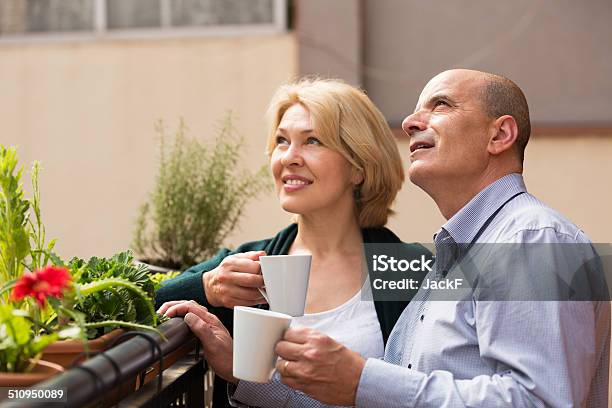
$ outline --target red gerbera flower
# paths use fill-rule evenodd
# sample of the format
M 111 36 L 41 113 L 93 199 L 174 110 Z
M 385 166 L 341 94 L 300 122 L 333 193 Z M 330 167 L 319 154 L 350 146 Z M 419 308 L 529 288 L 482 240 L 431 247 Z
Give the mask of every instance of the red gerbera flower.
M 64 267 L 49 266 L 32 272 L 25 272 L 12 289 L 11 297 L 15 300 L 21 300 L 26 297 L 33 297 L 42 308 L 48 296 L 59 298 L 63 297 L 63 290 L 69 286 L 71 280 L 71 276 L 68 270 Z

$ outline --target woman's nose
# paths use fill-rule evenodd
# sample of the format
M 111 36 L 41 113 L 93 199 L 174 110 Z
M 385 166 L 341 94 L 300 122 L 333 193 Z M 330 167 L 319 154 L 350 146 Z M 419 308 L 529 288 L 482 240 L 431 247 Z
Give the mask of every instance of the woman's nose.
M 301 148 L 295 144 L 290 144 L 283 154 L 281 158 L 281 163 L 285 166 L 293 166 L 291 165 L 299 166 L 303 165 L 303 158 Z

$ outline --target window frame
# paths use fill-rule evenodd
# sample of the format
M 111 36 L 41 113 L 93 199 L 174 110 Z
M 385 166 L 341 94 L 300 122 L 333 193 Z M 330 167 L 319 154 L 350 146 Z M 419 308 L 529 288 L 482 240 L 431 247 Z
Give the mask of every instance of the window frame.
M 108 29 L 106 8 L 108 0 L 94 0 L 93 29 L 86 31 L 54 31 L 13 34 L 6 34 L 0 35 L 0 44 L 55 42 L 63 42 L 126 39 L 156 39 L 202 37 L 228 37 L 250 35 L 268 35 L 281 34 L 288 31 L 288 22 L 287 13 L 289 0 L 273 0 L 273 22 L 261 24 L 230 24 L 203 26 L 190 26 L 180 27 L 171 25 L 171 0 L 160 0 L 160 17 L 161 23 L 159 27 L 146 28 Z

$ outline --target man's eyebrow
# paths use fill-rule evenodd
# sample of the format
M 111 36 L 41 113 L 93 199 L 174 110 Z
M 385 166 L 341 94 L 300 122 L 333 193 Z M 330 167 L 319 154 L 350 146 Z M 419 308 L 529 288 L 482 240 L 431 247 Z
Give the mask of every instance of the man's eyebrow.
M 456 103 L 454 99 L 449 95 L 444 93 L 440 93 L 432 95 L 426 103 L 426 105 L 431 105 L 438 101 L 442 100 L 447 102 L 453 105 Z

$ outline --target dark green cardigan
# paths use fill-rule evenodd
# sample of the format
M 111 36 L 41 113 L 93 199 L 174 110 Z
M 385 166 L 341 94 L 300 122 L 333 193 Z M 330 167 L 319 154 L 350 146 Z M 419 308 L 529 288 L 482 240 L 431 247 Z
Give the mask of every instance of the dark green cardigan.
M 202 274 L 217 267 L 225 257 L 233 254 L 251 251 L 264 251 L 269 255 L 280 255 L 287 254 L 297 234 L 297 224 L 292 224 L 270 239 L 250 242 L 241 245 L 233 251 L 226 248 L 222 249 L 212 258 L 188 269 L 178 276 L 163 283 L 162 287 L 156 292 L 156 308 L 166 301 L 177 300 L 194 300 L 205 306 L 220 319 L 230 332 L 233 333 L 233 310 L 222 307 L 212 307 L 205 297 L 202 279 Z M 392 232 L 386 228 L 369 228 L 362 229 L 363 243 L 377 243 L 400 244 L 404 247 L 402 251 L 408 257 L 418 258 L 422 255 L 431 256 L 430 252 L 420 244 L 405 244 Z M 385 345 L 390 333 L 409 300 L 403 301 L 375 301 L 374 305 L 380 325 Z M 228 406 L 225 381 L 217 377 L 215 379 L 214 406 Z M 260 306 L 267 309 L 267 304 Z

